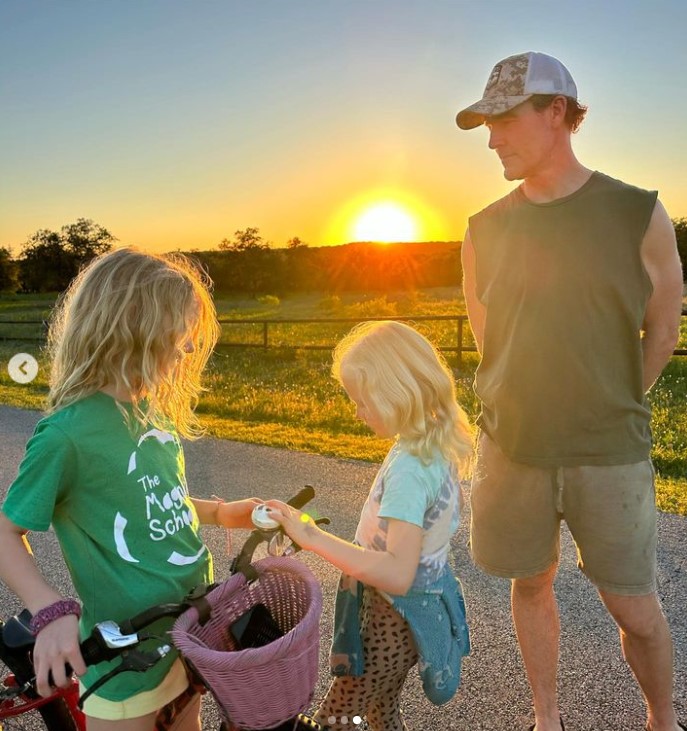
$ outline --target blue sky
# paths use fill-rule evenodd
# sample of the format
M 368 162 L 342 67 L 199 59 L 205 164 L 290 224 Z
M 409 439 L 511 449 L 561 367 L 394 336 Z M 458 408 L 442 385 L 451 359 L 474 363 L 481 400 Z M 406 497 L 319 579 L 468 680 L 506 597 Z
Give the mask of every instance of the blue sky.
M 37 228 L 56 229 L 81 217 L 93 218 L 124 242 L 158 250 L 212 248 L 239 229 L 254 226 L 278 246 L 294 235 L 313 245 L 344 242 L 350 218 L 381 198 L 399 200 L 427 223 L 424 233 L 443 239 L 462 239 L 468 215 L 510 190 L 495 154 L 487 149 L 484 129 L 461 133 L 452 122 L 458 109 L 479 99 L 491 67 L 501 58 L 529 49 L 555 54 L 568 66 L 590 111 L 574 146 L 583 164 L 658 192 L 672 217 L 687 216 L 685 121 L 687 54 L 687 2 L 591 2 L 392 0 L 276 0 L 180 2 L 176 0 L 66 1 L 5 0 L 0 7 L 0 97 L 3 112 L 0 127 L 0 245 L 16 248 Z

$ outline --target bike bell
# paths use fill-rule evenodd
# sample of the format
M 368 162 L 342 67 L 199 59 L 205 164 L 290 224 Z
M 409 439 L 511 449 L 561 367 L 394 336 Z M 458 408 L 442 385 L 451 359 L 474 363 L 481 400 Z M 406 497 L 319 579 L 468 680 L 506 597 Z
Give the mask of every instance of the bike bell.
M 281 526 L 278 522 L 269 516 L 268 508 L 263 503 L 255 507 L 252 512 L 252 523 L 258 528 L 263 531 L 271 531 L 276 530 Z

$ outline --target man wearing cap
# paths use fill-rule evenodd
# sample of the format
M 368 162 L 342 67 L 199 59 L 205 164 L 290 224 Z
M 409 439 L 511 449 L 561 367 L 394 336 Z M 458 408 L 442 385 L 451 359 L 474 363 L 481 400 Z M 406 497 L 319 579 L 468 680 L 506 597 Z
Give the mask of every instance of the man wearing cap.
M 469 130 L 484 123 L 489 131 L 489 147 L 499 155 L 506 179 L 523 181 L 511 193 L 470 218 L 462 249 L 465 297 L 470 322 L 481 357 L 474 385 L 481 402 L 480 435 L 472 489 L 471 549 L 475 562 L 488 573 L 512 579 L 512 608 L 515 627 L 533 697 L 536 731 L 557 731 L 563 727 L 557 701 L 559 618 L 553 587 L 559 556 L 560 520 L 567 523 L 578 549 L 578 565 L 595 586 L 620 631 L 623 652 L 646 698 L 648 731 L 679 731 L 673 705 L 673 651 L 669 630 L 656 594 L 656 520 L 648 404 L 645 395 L 668 361 L 678 339 L 682 294 L 682 275 L 673 226 L 656 193 L 634 187 L 583 166 L 572 153 L 571 138 L 585 115 L 571 74 L 556 58 L 531 52 L 508 57 L 494 67 L 481 100 L 457 114 L 458 127 Z

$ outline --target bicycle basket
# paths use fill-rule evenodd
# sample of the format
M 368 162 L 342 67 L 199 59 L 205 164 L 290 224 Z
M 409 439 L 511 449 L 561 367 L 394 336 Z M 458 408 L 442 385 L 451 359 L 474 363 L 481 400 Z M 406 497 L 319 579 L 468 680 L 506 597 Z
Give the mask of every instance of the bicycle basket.
M 236 726 L 254 729 L 271 728 L 300 713 L 310 704 L 318 677 L 319 647 L 319 623 L 322 606 L 322 596 L 319 582 L 308 568 L 296 559 L 283 558 L 265 558 L 254 563 L 259 579 L 249 584 L 242 573 L 235 574 L 208 594 L 206 598 L 211 608 L 210 619 L 203 625 L 198 624 L 198 610 L 192 607 L 177 619 L 172 630 L 173 643 L 211 691 L 225 716 Z M 228 627 L 259 602 L 266 606 L 283 636 L 263 646 L 239 650 Z

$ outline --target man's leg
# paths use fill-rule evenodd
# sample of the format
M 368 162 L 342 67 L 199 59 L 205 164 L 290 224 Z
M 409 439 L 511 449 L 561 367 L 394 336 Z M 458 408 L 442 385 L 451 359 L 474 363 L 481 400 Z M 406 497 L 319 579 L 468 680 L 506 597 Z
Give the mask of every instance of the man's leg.
M 655 592 L 657 530 L 653 468 L 649 460 L 637 463 L 613 466 L 585 466 L 566 470 L 565 516 L 578 548 L 578 565 L 597 587 L 602 600 L 619 627 L 624 656 L 636 677 L 647 702 L 649 728 L 653 731 L 679 731 L 672 704 L 673 686 L 673 650 L 667 623 Z
M 599 591 L 605 605 L 618 626 L 624 656 L 639 683 L 647 704 L 648 728 L 652 731 L 679 731 L 673 704 L 673 646 L 667 622 L 656 595 L 625 596 Z
M 534 577 L 513 580 L 511 597 L 514 624 L 529 683 L 532 690 L 535 715 L 536 731 L 561 731 L 557 697 L 557 673 L 559 649 L 560 621 L 553 585 L 558 565 L 554 564 L 545 572 Z
M 556 692 L 559 632 L 559 618 L 553 587 L 558 562 L 561 512 L 558 471 L 511 462 L 486 435 L 482 434 L 479 440 L 471 490 L 471 553 L 476 564 L 489 574 L 512 579 L 512 603 L 513 619 L 528 677 L 533 692 L 537 731 L 560 731 Z

